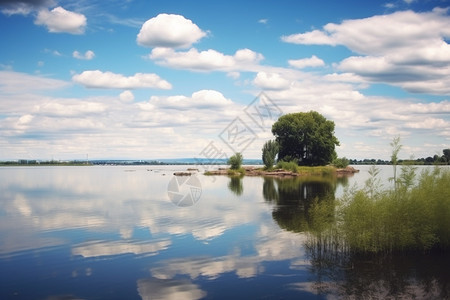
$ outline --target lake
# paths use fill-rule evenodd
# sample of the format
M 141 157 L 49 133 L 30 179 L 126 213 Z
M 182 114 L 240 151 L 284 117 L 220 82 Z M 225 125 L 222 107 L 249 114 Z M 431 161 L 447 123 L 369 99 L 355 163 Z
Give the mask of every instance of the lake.
M 449 253 L 415 254 L 371 258 L 358 256 L 344 263 L 329 257 L 318 256 L 307 245 L 308 208 L 314 198 L 323 199 L 342 195 L 345 187 L 356 185 L 362 186 L 369 175 L 369 166 L 355 166 L 362 171 L 350 177 L 336 178 L 308 177 L 282 180 L 273 178 L 212 176 L 174 177 L 174 171 L 186 171 L 187 166 L 138 166 L 28 167 L 0 167 L 0 299 L 251 299 L 258 298 L 275 299 L 396 298 L 441 299 L 450 297 Z M 389 187 L 388 177 L 392 176 L 392 166 L 382 166 L 379 173 L 383 186 Z

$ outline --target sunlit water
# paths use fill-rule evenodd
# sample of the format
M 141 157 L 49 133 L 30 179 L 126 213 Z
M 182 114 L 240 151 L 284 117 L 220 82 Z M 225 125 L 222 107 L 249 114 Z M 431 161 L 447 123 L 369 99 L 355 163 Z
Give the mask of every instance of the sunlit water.
M 368 176 L 368 166 L 358 166 L 362 171 L 348 178 L 284 180 L 277 180 L 258 177 L 231 178 L 224 176 L 209 177 L 197 173 L 195 182 L 172 176 L 175 171 L 186 171 L 186 166 L 97 166 L 89 167 L 0 167 L 0 299 L 249 299 L 253 298 L 316 299 L 368 296 L 375 298 L 396 297 L 442 298 L 449 295 L 450 281 L 448 273 L 449 261 L 448 255 L 403 257 L 384 261 L 356 261 L 345 267 L 323 263 L 312 256 L 305 247 L 306 235 L 304 225 L 308 215 L 308 206 L 314 197 L 342 196 L 345 186 L 363 185 Z M 389 186 L 388 177 L 392 176 L 392 167 L 382 167 L 379 174 L 383 185 Z

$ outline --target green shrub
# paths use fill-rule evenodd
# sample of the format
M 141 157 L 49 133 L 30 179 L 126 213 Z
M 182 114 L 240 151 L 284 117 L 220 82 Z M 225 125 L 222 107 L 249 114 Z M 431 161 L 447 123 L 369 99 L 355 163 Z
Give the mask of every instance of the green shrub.
M 276 166 L 276 168 L 285 170 L 290 171 L 296 173 L 298 173 L 298 166 L 296 162 L 294 161 L 288 161 L 290 162 L 283 161 L 279 161 Z
M 333 165 L 337 168 L 346 168 L 349 164 L 349 160 L 345 157 L 341 157 L 343 158 L 337 158 L 333 160 L 332 165 Z
M 238 152 L 236 153 L 228 159 L 228 164 L 229 164 L 231 169 L 233 170 L 237 170 L 240 169 L 243 161 L 243 157 L 241 153 Z

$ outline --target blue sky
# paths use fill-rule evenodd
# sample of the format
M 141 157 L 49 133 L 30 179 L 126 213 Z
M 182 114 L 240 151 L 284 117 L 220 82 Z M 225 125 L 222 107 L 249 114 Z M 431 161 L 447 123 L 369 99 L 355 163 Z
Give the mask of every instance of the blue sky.
M 404 158 L 433 156 L 450 147 L 450 21 L 448 0 L 369 1 L 361 5 L 360 1 L 174 1 L 76 1 L 34 0 L 20 1 L 0 0 L 0 143 L 0 160 L 19 159 L 73 159 L 132 158 L 147 159 L 192 157 L 212 159 L 242 151 L 245 158 L 260 158 L 262 143 L 273 138 L 269 128 L 280 114 L 314 110 L 336 123 L 336 134 L 341 144 L 337 149 L 338 155 L 353 158 L 390 158 L 389 142 L 399 135 L 404 146 L 400 154 Z M 268 104 L 272 113 L 254 115 Z

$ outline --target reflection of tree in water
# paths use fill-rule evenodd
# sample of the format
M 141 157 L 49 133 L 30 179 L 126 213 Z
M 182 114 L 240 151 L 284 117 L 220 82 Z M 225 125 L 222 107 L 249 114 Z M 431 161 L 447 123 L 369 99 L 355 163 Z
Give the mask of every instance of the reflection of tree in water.
M 263 196 L 266 201 L 275 202 L 277 205 L 272 214 L 273 217 L 280 227 L 287 230 L 297 232 L 303 232 L 308 230 L 308 224 L 309 220 L 308 211 L 314 201 L 333 201 L 337 183 L 335 177 L 315 177 L 309 176 L 307 177 L 285 178 L 264 178 L 263 189 Z
M 243 193 L 243 189 L 242 176 L 231 176 L 228 185 L 229 190 L 233 192 L 235 195 L 239 196 Z
M 287 179 L 271 178 L 264 178 L 263 195 L 265 200 L 276 204 L 272 213 L 273 218 L 281 228 L 291 231 L 307 233 L 308 239 L 305 246 L 306 253 L 310 263 L 309 270 L 313 276 L 313 281 L 311 286 L 312 292 L 347 299 L 450 299 L 450 274 L 448 270 L 450 259 L 449 252 L 416 254 L 396 254 L 364 255 L 352 253 L 339 238 L 343 238 L 334 232 L 335 201 L 334 194 L 338 184 L 347 185 L 346 177 L 336 179 L 323 177 L 319 178 L 291 178 Z

